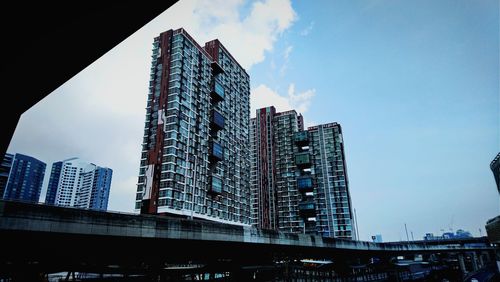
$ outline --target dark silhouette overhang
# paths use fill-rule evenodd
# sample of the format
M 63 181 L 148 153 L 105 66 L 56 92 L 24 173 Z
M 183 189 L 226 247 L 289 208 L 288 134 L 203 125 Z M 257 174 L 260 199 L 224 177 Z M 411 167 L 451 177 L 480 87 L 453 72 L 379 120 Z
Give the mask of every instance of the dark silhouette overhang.
M 31 3 L 16 1 L 3 5 L 0 19 L 1 29 L 1 53 L 0 72 L 2 108 L 1 114 L 2 130 L 1 148 L 3 157 L 7 149 L 21 114 L 25 112 L 35 104 L 146 24 L 174 4 L 177 0 L 149 1 L 71 1 L 66 4 L 50 1 L 38 1 Z

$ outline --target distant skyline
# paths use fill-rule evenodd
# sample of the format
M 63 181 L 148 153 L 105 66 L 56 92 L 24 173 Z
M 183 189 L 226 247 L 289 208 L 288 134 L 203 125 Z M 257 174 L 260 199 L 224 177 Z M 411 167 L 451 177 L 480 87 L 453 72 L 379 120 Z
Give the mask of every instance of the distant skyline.
M 439 234 L 452 228 L 470 231 L 474 236 L 485 235 L 485 221 L 500 214 L 500 200 L 489 164 L 500 150 L 499 43 L 499 2 L 494 0 L 476 1 L 399 1 L 391 0 L 369 1 L 201 1 L 181 0 L 57 89 L 22 115 L 8 149 L 9 153 L 27 154 L 47 163 L 47 176 L 53 162 L 76 157 L 114 169 L 108 210 L 133 212 L 143 130 L 153 38 L 163 31 L 184 27 L 199 43 L 218 38 L 250 74 L 252 117 L 256 109 L 273 105 L 280 111 L 294 109 L 303 114 L 306 126 L 331 122 L 340 122 L 344 135 L 347 169 L 353 206 L 357 211 L 360 240 L 371 241 L 371 235 L 381 234 L 385 241 L 406 240 L 404 223 L 418 240 L 428 233 Z M 48 181 L 46 175 L 40 200 L 44 201 Z

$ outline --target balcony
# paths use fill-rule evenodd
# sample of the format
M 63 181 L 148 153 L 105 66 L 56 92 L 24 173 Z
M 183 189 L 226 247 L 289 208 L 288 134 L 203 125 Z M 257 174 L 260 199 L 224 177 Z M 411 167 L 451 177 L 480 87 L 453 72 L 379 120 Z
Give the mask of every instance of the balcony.
M 311 217 L 315 216 L 315 205 L 314 201 L 310 200 L 302 202 L 299 203 L 299 212 L 301 216 L 306 217 Z
M 211 141 L 213 142 L 210 142 L 210 152 L 209 157 L 211 161 L 219 161 L 223 160 L 223 148 L 219 143 L 215 142 Z
M 314 188 L 313 182 L 313 178 L 309 176 L 304 176 L 306 177 L 298 177 L 297 180 L 297 187 L 300 192 L 312 192 Z
M 211 92 L 211 96 L 216 102 L 224 100 L 225 95 L 224 91 L 224 87 L 222 85 L 218 80 L 214 79 L 213 82 Z
M 305 151 L 307 152 L 300 152 L 295 154 L 295 163 L 298 168 L 302 169 L 311 167 L 311 162 L 309 154 L 309 152 Z
M 212 69 L 212 73 L 214 76 L 224 72 L 223 68 L 221 66 L 218 62 L 214 61 L 211 64 Z
M 209 178 L 211 178 L 210 183 L 210 192 L 216 194 L 221 194 L 222 192 L 222 188 L 223 186 L 222 181 L 223 180 L 218 177 L 213 175 Z
M 224 124 L 225 120 L 224 116 L 217 111 L 216 110 L 212 110 L 211 119 L 210 119 L 212 127 L 218 130 L 224 128 Z
M 294 133 L 294 142 L 299 146 L 303 146 L 308 145 L 309 141 L 308 131 L 300 131 Z

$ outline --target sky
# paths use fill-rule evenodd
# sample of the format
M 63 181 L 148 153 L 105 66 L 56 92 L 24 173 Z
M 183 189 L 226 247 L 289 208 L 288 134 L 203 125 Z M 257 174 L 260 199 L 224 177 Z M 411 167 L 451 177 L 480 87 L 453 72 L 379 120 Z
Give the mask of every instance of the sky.
M 406 240 L 405 223 L 411 239 L 421 239 L 427 233 L 440 234 L 444 231 L 466 229 L 476 236 L 485 235 L 485 221 L 500 214 L 500 199 L 489 164 L 500 150 L 499 35 L 499 1 L 433 0 L 409 1 L 378 0 L 366 1 L 292 1 L 288 0 L 236 1 L 181 0 L 61 86 L 22 115 L 7 151 L 30 155 L 48 163 L 40 201 L 44 200 L 52 163 L 75 156 L 98 165 L 113 168 L 113 174 L 108 211 L 133 212 L 145 116 L 153 38 L 163 31 L 184 27 L 200 45 L 217 37 L 249 73 L 251 84 L 251 107 L 253 116 L 255 109 L 273 105 L 280 111 L 294 109 L 303 114 L 306 126 L 332 122 L 342 125 L 351 200 L 356 211 L 360 240 L 370 241 L 372 235 L 381 234 L 384 241 Z

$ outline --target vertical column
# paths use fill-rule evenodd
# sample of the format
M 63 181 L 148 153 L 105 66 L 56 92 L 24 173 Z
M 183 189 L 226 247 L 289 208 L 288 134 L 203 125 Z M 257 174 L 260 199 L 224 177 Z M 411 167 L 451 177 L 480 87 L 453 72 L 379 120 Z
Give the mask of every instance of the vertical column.
M 482 268 L 485 264 L 484 259 L 483 261 L 484 252 L 481 252 L 481 254 L 480 252 L 478 256 L 480 268 Z
M 479 268 L 477 254 L 476 252 L 472 252 L 472 259 L 473 271 L 477 271 L 480 267 Z
M 459 255 L 458 253 L 458 257 L 459 265 L 463 275 L 465 275 L 467 273 L 467 269 L 466 269 L 464 260 L 464 256 L 461 252 Z

